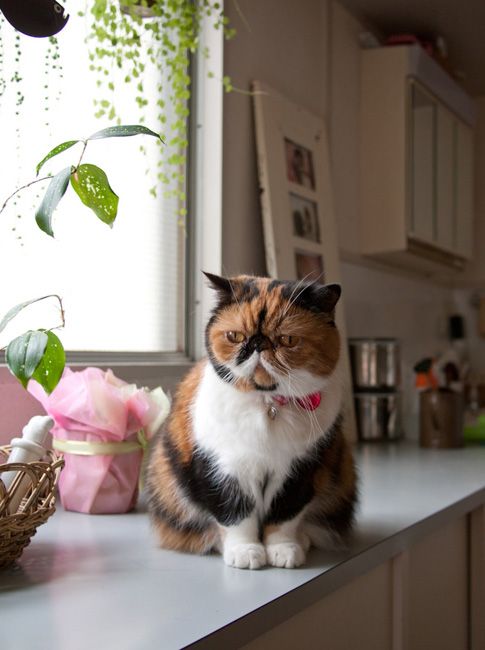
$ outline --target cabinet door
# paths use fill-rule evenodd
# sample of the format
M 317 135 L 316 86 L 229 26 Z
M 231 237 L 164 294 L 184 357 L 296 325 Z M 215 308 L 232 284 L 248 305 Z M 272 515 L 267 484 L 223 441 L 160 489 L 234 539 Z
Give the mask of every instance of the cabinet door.
M 424 91 L 414 83 L 411 87 L 411 150 L 410 169 L 411 191 L 410 201 L 411 213 L 410 234 L 415 238 L 428 243 L 433 243 L 435 238 L 435 201 L 434 197 L 435 177 L 435 124 L 436 102 Z
M 409 550 L 409 650 L 466 650 L 468 646 L 468 558 L 467 523 L 464 518 L 446 526 L 418 543 Z
M 392 643 L 392 615 L 391 564 L 386 562 L 313 604 L 242 647 L 242 650 L 293 650 L 297 649 L 312 650 L 390 650 Z
M 456 144 L 455 169 L 455 252 L 467 259 L 472 259 L 473 237 L 472 231 L 473 227 L 473 132 L 471 128 L 457 120 L 456 124 L 455 137 Z
M 442 105 L 438 105 L 436 115 L 437 119 L 436 130 L 436 208 L 436 244 L 440 247 L 452 251 L 454 244 L 454 182 L 455 160 L 454 151 L 455 119 L 451 112 Z

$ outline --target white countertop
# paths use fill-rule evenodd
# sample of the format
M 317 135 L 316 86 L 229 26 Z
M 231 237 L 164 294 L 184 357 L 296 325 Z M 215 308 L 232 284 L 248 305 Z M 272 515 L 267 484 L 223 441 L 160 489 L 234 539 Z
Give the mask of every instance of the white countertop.
M 292 570 L 271 568 L 250 572 L 226 567 L 219 556 L 199 557 L 156 549 L 146 513 L 139 512 L 123 515 L 94 516 L 65 512 L 60 507 L 48 523 L 41 527 L 15 568 L 0 572 L 0 650 L 76 650 L 87 648 L 107 650 L 172 650 L 190 645 L 211 650 L 237 648 L 330 592 L 399 552 L 408 545 L 450 521 L 485 503 L 485 447 L 472 447 L 459 450 L 423 450 L 409 443 L 380 445 L 373 443 L 356 450 L 361 496 L 355 538 L 350 548 L 337 554 L 312 550 L 304 567 Z

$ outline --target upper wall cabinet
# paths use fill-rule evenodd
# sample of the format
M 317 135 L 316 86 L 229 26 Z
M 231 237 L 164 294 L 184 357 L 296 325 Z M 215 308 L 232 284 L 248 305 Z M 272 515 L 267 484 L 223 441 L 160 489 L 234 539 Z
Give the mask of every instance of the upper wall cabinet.
M 367 50 L 362 53 L 362 92 L 361 193 L 362 227 L 361 239 L 364 253 L 402 265 L 426 270 L 439 264 L 461 269 L 472 256 L 473 198 L 473 129 L 475 122 L 475 108 L 473 102 L 445 71 L 418 46 L 414 45 Z

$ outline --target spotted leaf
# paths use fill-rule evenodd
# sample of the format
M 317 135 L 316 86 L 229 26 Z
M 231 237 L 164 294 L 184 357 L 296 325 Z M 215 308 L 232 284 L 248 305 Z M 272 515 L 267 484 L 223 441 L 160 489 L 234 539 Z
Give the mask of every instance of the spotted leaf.
M 112 190 L 105 172 L 100 168 L 91 164 L 81 164 L 71 176 L 71 184 L 81 200 L 86 206 L 93 210 L 97 217 L 103 222 L 111 226 L 116 218 L 118 206 L 119 198 Z

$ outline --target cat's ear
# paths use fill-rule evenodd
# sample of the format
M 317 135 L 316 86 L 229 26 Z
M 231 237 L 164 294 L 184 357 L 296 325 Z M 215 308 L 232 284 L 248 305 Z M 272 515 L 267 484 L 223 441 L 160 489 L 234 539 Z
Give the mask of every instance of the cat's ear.
M 209 281 L 211 288 L 215 289 L 221 297 L 232 296 L 233 290 L 230 280 L 217 275 L 213 274 L 203 271 L 204 274 Z
M 315 305 L 320 311 L 327 313 L 332 313 L 341 295 L 341 287 L 339 284 L 315 285 L 311 285 L 312 298 Z

